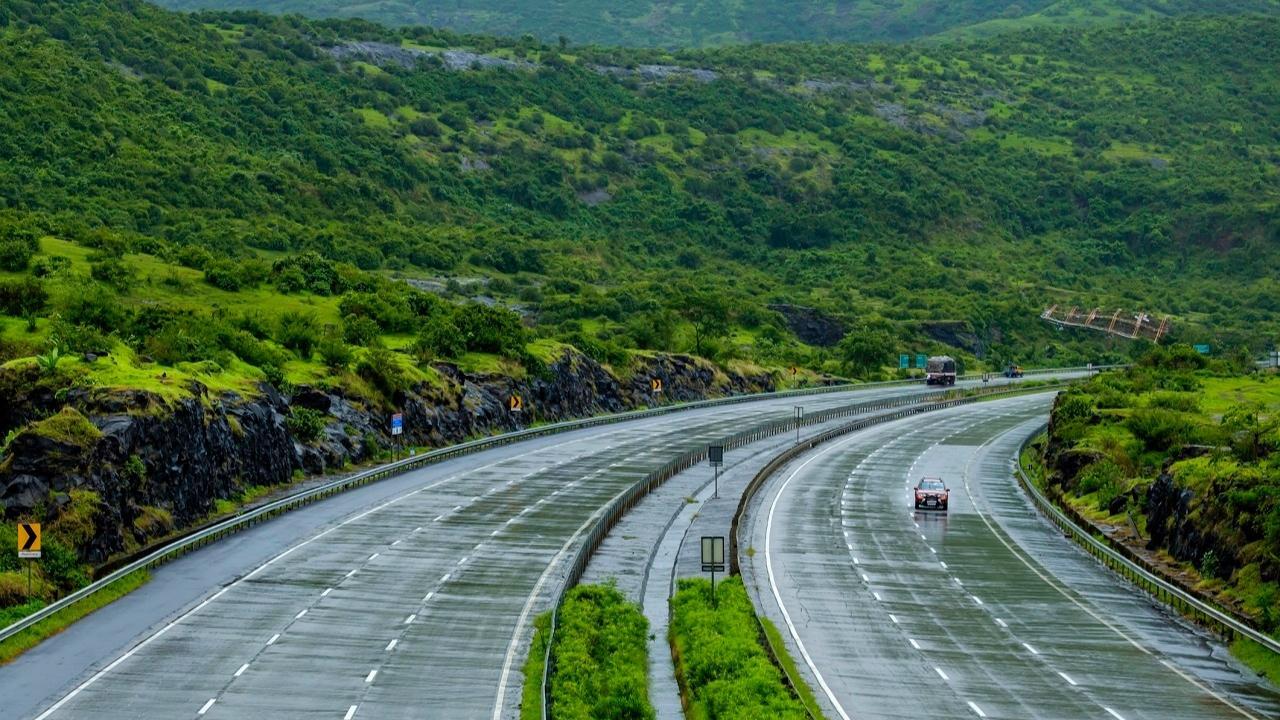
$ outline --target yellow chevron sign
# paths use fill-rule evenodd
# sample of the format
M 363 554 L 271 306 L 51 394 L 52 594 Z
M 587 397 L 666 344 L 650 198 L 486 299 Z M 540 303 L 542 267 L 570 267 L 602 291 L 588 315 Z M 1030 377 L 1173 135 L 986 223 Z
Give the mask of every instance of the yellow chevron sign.
M 41 527 L 39 523 L 18 523 L 17 537 L 18 554 L 20 558 L 33 559 L 41 557 Z

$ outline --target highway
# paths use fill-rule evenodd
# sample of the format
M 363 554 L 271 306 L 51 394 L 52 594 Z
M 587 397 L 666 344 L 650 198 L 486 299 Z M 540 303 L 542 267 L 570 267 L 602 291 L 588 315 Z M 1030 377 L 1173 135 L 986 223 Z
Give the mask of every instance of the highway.
M 1134 591 L 1063 537 L 1037 514 L 1012 477 L 1013 459 L 1022 440 L 1046 417 L 1052 395 L 1044 393 L 960 407 L 875 427 L 817 448 L 782 468 L 758 496 L 743 526 L 743 545 L 756 551 L 742 560 L 744 577 L 760 609 L 777 624 L 794 658 L 830 718 L 1024 718 L 1142 720 L 1280 717 L 1280 694 L 1234 662 L 1221 645 Z M 909 489 L 920 476 L 942 476 L 952 490 L 949 513 L 914 511 Z
M 88 617 L 0 670 L 0 713 L 6 718 L 289 718 L 514 717 L 518 711 L 522 665 L 535 616 L 546 609 L 563 572 L 563 560 L 602 505 L 669 458 L 740 429 L 791 415 L 794 404 L 815 410 L 927 389 L 913 386 L 758 401 L 574 431 L 454 459 L 322 501 L 213 544 L 158 569 L 148 586 Z

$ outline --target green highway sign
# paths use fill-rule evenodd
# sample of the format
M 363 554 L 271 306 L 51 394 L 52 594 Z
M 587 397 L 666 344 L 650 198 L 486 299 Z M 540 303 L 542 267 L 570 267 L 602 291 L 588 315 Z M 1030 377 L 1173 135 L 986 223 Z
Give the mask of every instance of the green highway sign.
M 905 369 L 909 368 L 910 355 L 906 354 L 900 354 L 899 359 L 899 369 Z
M 916 354 L 916 367 L 922 369 L 926 367 L 927 361 L 927 356 L 924 354 Z
M 1211 345 L 1207 344 L 1196 344 L 1192 347 L 1194 347 L 1195 351 L 1203 355 L 1207 355 L 1211 353 Z

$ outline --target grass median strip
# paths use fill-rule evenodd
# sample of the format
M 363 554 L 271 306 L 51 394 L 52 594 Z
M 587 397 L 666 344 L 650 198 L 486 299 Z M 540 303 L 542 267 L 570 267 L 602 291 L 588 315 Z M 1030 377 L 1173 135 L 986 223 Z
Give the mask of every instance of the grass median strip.
M 150 580 L 150 573 L 145 570 L 139 570 L 124 577 L 102 590 L 58 612 L 0 643 L 0 665 L 6 664 L 24 652 L 50 637 L 63 631 L 71 624 L 83 617 L 111 603 L 138 588 Z
M 569 592 L 561 609 L 552 649 L 552 673 L 549 680 L 551 700 L 550 715 L 558 720 L 650 720 L 656 716 L 648 698 L 647 667 L 647 644 L 648 624 L 639 606 L 631 602 L 612 584 L 600 585 L 580 585 Z M 525 682 L 522 695 L 522 719 L 541 718 L 541 676 L 550 618 L 545 614 L 536 621 L 536 632 L 525 667 Z
M 701 578 L 681 580 L 672 602 L 671 640 L 678 678 L 688 720 L 768 718 L 787 720 L 804 720 L 810 716 L 821 717 L 810 690 L 793 674 L 800 684 L 797 695 L 787 683 L 782 672 L 770 657 L 761 628 L 740 578 L 734 577 L 717 584 L 713 604 L 710 583 Z M 775 645 L 782 663 L 791 663 L 778 637 Z

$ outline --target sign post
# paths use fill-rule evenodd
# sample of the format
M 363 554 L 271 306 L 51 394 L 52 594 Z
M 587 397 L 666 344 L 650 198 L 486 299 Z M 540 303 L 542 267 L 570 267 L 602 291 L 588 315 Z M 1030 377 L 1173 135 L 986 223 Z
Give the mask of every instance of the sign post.
M 722 445 L 710 445 L 708 448 L 708 459 L 713 468 L 714 476 L 714 485 L 713 498 L 718 498 L 718 479 L 719 469 L 723 462 L 723 451 L 724 449 Z
M 701 536 L 701 549 L 702 571 L 710 571 L 712 604 L 716 606 L 714 576 L 716 571 L 725 571 L 724 544 L 724 536 Z
M 899 357 L 899 369 L 908 369 L 910 362 L 910 357 L 907 353 L 902 353 Z
M 39 523 L 19 523 L 17 530 L 17 543 L 18 555 L 20 559 L 34 560 L 41 558 L 41 527 Z M 31 596 L 31 563 L 27 563 L 28 571 L 27 596 Z
M 396 458 L 396 451 L 400 443 L 399 437 L 403 432 L 403 414 L 398 412 L 391 415 L 390 427 L 390 431 L 393 438 L 393 462 Z
M 799 444 L 800 440 L 800 428 L 804 413 L 804 409 L 803 406 L 794 406 L 794 419 L 796 434 L 796 444 Z

